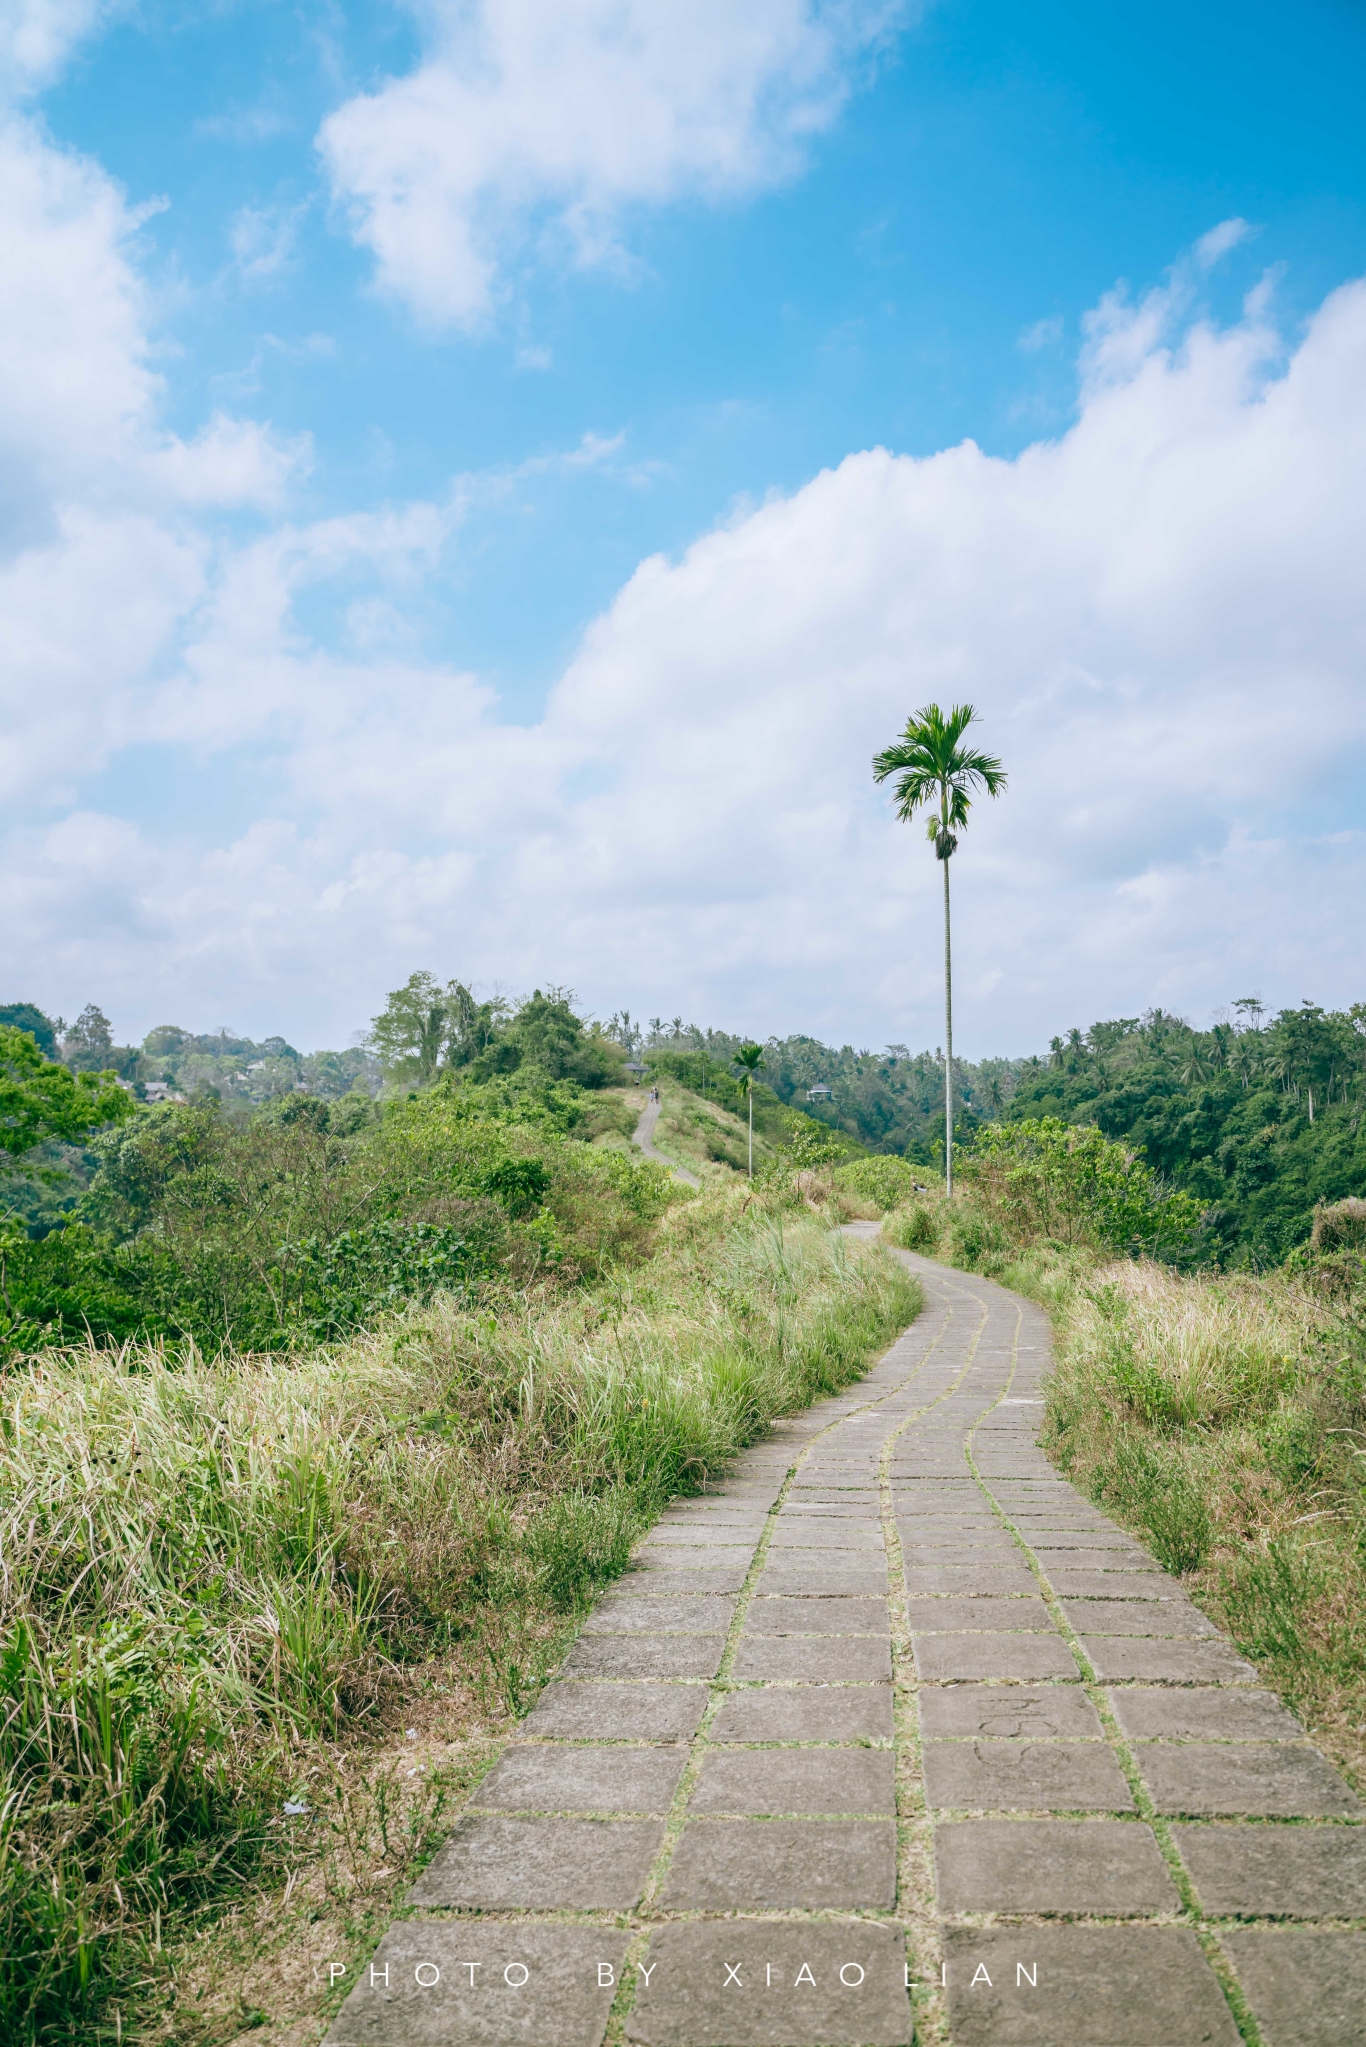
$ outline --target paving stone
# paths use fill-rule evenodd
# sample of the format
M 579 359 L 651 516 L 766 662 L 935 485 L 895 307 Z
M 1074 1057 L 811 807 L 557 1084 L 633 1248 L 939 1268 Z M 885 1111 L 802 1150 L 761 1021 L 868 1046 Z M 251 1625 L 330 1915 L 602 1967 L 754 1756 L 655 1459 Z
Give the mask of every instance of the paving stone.
M 1060 1534 L 1075 1534 L 1097 1532 L 1113 1526 L 1099 1517 L 1083 1513 L 1066 1514 L 1051 1510 L 1034 1510 L 1009 1508 L 1009 1519 L 1018 1526 L 1028 1540 L 1051 1533 Z
M 409 1903 L 426 1908 L 458 1906 L 497 1910 L 629 1910 L 638 1900 L 665 1833 L 663 1820 L 593 1820 L 482 1815 L 463 1818 L 409 1893 Z
M 942 1823 L 935 1828 L 934 1849 L 939 1910 L 950 1912 L 1143 1916 L 1179 1912 L 1181 1900 L 1149 1827 L 1120 1821 L 975 1820 Z
M 1361 2047 L 1366 2041 L 1366 1936 L 1359 1932 L 1239 1929 L 1220 1936 L 1260 2026 L 1264 2047 Z
M 1226 2001 L 1192 1931 L 1185 1928 L 1045 1926 L 1004 1929 L 945 1929 L 944 1941 L 950 2021 L 955 2047 L 1132 2047 L 1238 2047 L 1239 2035 Z
M 723 1596 L 738 1593 L 745 1584 L 750 1565 L 749 1561 L 716 1569 L 671 1568 L 649 1565 L 629 1571 L 619 1580 L 613 1591 L 613 1602 L 635 1597 L 668 1598 L 701 1594 Z
M 614 1928 L 536 1924 L 426 1922 L 404 1919 L 390 1928 L 326 2036 L 332 2047 L 548 2047 L 599 2047 L 631 1935 Z
M 1174 1582 L 1167 1574 L 1156 1571 L 1112 1570 L 1066 1567 L 1040 1559 L 1054 1594 L 1060 1599 L 1069 1601 L 1080 1598 L 1091 1600 L 1165 1600 L 1173 1594 Z
M 1053 1743 L 978 1739 L 970 1742 L 926 1741 L 922 1754 L 927 1802 L 936 1809 L 996 1811 L 1132 1811 L 1134 1800 L 1112 1751 L 1097 1743 Z
M 718 1528 L 726 1526 L 751 1531 L 757 1536 L 768 1523 L 768 1511 L 763 1508 L 745 1508 L 720 1502 L 701 1499 L 687 1502 L 684 1506 L 666 1511 L 655 1525 L 662 1530 L 683 1526 L 691 1530 L 710 1526 Z
M 472 1793 L 470 1807 L 555 1812 L 602 1812 L 667 1813 L 688 1757 L 681 1748 L 648 1748 L 514 1744 Z
M 581 1635 L 572 1646 L 562 1669 L 566 1675 L 642 1678 L 712 1679 L 717 1674 L 725 1647 L 724 1634 L 705 1636 L 605 1636 Z
M 704 1757 L 700 1776 L 688 1809 L 695 1813 L 776 1814 L 892 1814 L 895 1810 L 895 1758 L 891 1750 L 825 1749 L 764 1749 L 709 1751 Z
M 1061 1580 L 1078 1572 L 1100 1572 L 1105 1579 L 1116 1575 L 1125 1578 L 1161 1578 L 1164 1584 L 1171 1582 L 1163 1568 L 1140 1550 L 1122 1550 L 1117 1542 L 1111 1550 L 1097 1550 L 1095 1537 L 1087 1535 L 1085 1549 L 1061 1550 L 1054 1545 L 1032 1541 L 1030 1548 L 1038 1560 L 1038 1565 L 1055 1591 L 1061 1591 Z
M 1182 1638 L 1210 1637 L 1216 1634 L 1212 1622 L 1182 1599 L 1133 1601 L 1081 1599 L 1060 1601 L 1068 1625 L 1079 1635 L 1146 1636 Z
M 1157 1811 L 1164 1814 L 1253 1815 L 1303 1817 L 1355 1814 L 1362 1809 L 1347 1783 L 1316 1750 L 1285 1745 L 1173 1745 L 1143 1743 L 1134 1746 L 1134 1757 Z
M 1037 1581 L 1026 1565 L 1006 1560 L 1000 1562 L 962 1563 L 944 1563 L 930 1567 L 911 1565 L 905 1571 L 905 1592 L 910 1597 L 953 1595 L 970 1597 L 1003 1596 L 1017 1593 L 1038 1595 Z
M 1103 1739 L 1103 1729 L 1096 1708 L 1080 1686 L 1064 1684 L 1032 1687 L 987 1685 L 924 1688 L 919 1694 L 921 1730 L 925 1738 Z
M 695 1733 L 709 1696 L 704 1686 L 655 1683 L 601 1683 L 559 1680 L 546 1687 L 524 1724 L 523 1732 L 530 1736 L 568 1739 L 684 1741 Z
M 661 1927 L 653 1936 L 644 1966 L 651 1971 L 649 1985 L 642 1985 L 626 2023 L 627 2038 L 649 2047 L 908 2047 L 913 2037 L 910 2004 L 904 1984 L 904 1938 L 892 1927 L 862 1923 L 756 1924 L 678 1923 Z
M 816 1597 L 848 1595 L 886 1595 L 886 1563 L 834 1568 L 825 1565 L 793 1566 L 789 1563 L 768 1566 L 761 1573 L 755 1586 L 760 1596 L 783 1594 Z
M 768 1636 L 792 1634 L 823 1635 L 887 1635 L 891 1629 L 886 1598 L 862 1597 L 828 1597 L 756 1596 L 748 1608 L 742 1634 Z
M 1001 1679 L 1029 1681 L 1052 1679 L 1079 1683 L 1078 1668 L 1064 1640 L 1059 1635 L 998 1634 L 958 1634 L 928 1635 L 918 1634 L 912 1637 L 917 1672 L 923 1680 L 944 1682 Z
M 1203 1741 L 1303 1741 L 1304 1729 L 1271 1692 L 1249 1689 L 1227 1692 L 1215 1690 L 1179 1691 L 1168 1688 L 1125 1687 L 1107 1693 L 1121 1730 L 1135 1739 L 1195 1739 Z
M 1053 1624 L 1043 1600 L 1035 1594 L 1008 1598 L 909 1598 L 906 1603 L 908 1622 L 913 1631 L 935 1632 L 961 1630 L 987 1631 L 1052 1630 Z
M 669 1544 L 656 1544 L 648 1540 L 638 1546 L 633 1553 L 633 1562 L 639 1567 L 645 1569 L 689 1568 L 706 1569 L 736 1566 L 747 1572 L 752 1561 L 756 1544 L 737 1545 L 701 1544 L 689 1546 L 671 1538 Z
M 735 1678 L 745 1680 L 793 1680 L 806 1683 L 839 1682 L 863 1683 L 890 1680 L 892 1671 L 889 1640 L 873 1636 L 824 1638 L 741 1636 L 734 1667 Z
M 896 1829 L 893 1821 L 692 1820 L 688 1823 L 672 1859 L 661 1902 L 665 1910 L 892 1909 L 896 1900 Z
M 1346 1918 L 1366 1917 L 1366 1828 L 1332 1825 L 1309 1826 L 1174 1824 L 1170 1832 L 1193 1878 L 1205 1912 L 1217 1915 Z
M 754 1688 L 728 1694 L 712 1727 L 711 1739 L 716 1742 L 809 1741 L 850 1743 L 862 1739 L 892 1739 L 894 1728 L 892 1692 L 886 1685 L 852 1686 L 832 1687 Z
M 805 1499 L 792 1494 L 782 1512 L 781 1520 L 788 1524 L 809 1519 L 825 1523 L 836 1524 L 853 1519 L 863 1526 L 880 1528 L 880 1493 L 872 1493 L 848 1500 Z
M 885 1548 L 881 1530 L 867 1531 L 849 1524 L 796 1527 L 789 1525 L 775 1528 L 768 1555 L 783 1549 L 873 1551 L 884 1554 Z
M 584 1633 L 624 1634 L 634 1632 L 725 1633 L 734 1613 L 736 1602 L 733 1598 L 698 1596 L 675 1598 L 630 1597 L 612 1592 L 599 1602 L 585 1624 Z
M 1178 1685 L 1238 1685 L 1259 1683 L 1258 1673 L 1226 1641 L 1183 1641 L 1171 1639 L 1107 1638 L 1083 1635 L 1080 1646 L 1101 1682 L 1133 1681 Z
M 1031 1535 L 1030 1547 L 1042 1557 L 1068 1559 L 1081 1565 L 1096 1568 L 1135 1567 L 1122 1564 L 1125 1558 L 1142 1559 L 1146 1568 L 1160 1569 L 1157 1563 L 1120 1531 L 1087 1530 L 1061 1535 Z M 1112 1565 L 1111 1559 L 1121 1560 Z
M 903 1551 L 921 1546 L 939 1549 L 949 1546 L 977 1549 L 990 1544 L 1018 1560 L 1021 1555 L 1020 1546 L 1013 1536 L 994 1522 L 975 1522 L 912 1518 L 899 1510 L 895 1518 Z

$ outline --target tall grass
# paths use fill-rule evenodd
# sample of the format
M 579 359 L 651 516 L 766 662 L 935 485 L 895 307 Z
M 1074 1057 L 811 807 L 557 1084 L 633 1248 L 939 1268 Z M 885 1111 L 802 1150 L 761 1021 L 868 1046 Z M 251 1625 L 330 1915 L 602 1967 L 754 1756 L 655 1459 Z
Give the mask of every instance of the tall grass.
M 1197 1595 L 1280 1690 L 1292 1699 L 1352 1770 L 1366 1766 L 1366 1341 L 1362 1324 L 1335 1311 L 1293 1275 L 1184 1277 L 1138 1262 L 1104 1268 L 1072 1290 L 1062 1310 L 1058 1367 L 1048 1390 L 1046 1436 L 1059 1460 L 1098 1501 L 1144 1534 L 1163 1565 L 1190 1578 Z
M 17 2043 L 95 2041 L 120 2035 L 147 1954 L 196 1913 L 219 1911 L 305 1823 L 307 1768 L 317 1743 L 362 1740 L 416 1668 L 452 1643 L 466 1643 L 520 1703 L 546 1615 L 571 1614 L 625 1563 L 634 1535 L 671 1494 L 696 1488 L 777 1414 L 848 1383 L 919 1304 L 915 1286 L 890 1261 L 855 1253 L 817 1224 L 720 1196 L 672 1211 L 655 1258 L 572 1299 L 516 1295 L 477 1313 L 445 1298 L 344 1345 L 293 1356 L 205 1357 L 155 1348 L 48 1352 L 8 1371 L 0 1420 L 0 2038 Z

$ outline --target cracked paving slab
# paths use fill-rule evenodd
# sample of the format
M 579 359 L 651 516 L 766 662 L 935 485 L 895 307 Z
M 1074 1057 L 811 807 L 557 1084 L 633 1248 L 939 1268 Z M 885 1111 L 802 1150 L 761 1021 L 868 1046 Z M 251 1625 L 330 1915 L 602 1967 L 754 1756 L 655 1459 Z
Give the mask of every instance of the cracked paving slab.
M 925 1284 L 926 1311 L 855 1387 L 776 1427 L 701 1499 L 674 1501 L 606 1595 L 356 1981 L 328 2037 L 340 2047 L 825 2047 L 908 2047 L 914 2033 L 948 2047 L 1347 2047 L 1366 2038 L 1366 1817 L 1349 1787 L 1183 1588 L 1052 1468 L 1037 1441 L 1051 1344 L 1042 1311 L 988 1281 L 898 1252 Z

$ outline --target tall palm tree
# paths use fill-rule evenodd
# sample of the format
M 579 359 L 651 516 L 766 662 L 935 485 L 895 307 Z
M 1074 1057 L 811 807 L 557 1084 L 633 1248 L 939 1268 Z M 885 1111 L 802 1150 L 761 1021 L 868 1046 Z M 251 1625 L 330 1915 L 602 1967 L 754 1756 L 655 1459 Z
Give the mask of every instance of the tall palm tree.
M 748 1163 L 749 1178 L 753 1179 L 753 1097 L 756 1072 L 764 1070 L 763 1048 L 755 1043 L 741 1047 L 733 1055 L 733 1064 L 740 1069 L 744 1077 L 743 1082 L 748 1099 L 749 1138 Z
M 946 717 L 935 703 L 918 710 L 908 721 L 899 739 L 873 758 L 874 779 L 880 783 L 896 775 L 897 816 L 908 823 L 922 806 L 930 809 L 926 833 L 943 868 L 944 904 L 946 1050 L 945 1067 L 945 1158 L 947 1194 L 952 1197 L 953 1102 L 952 1097 L 952 1008 L 949 861 L 967 824 L 973 795 L 982 788 L 994 798 L 1005 790 L 1007 778 L 999 760 L 962 744 L 965 732 L 977 715 L 972 705 L 955 705 Z

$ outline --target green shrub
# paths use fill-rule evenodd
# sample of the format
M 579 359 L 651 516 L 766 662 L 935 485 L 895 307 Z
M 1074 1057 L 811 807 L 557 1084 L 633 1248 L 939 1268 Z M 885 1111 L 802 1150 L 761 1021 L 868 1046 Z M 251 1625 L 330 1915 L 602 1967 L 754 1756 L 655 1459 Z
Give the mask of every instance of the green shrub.
M 933 1254 L 939 1246 L 942 1224 L 941 1214 L 927 1203 L 916 1202 L 894 1211 L 884 1222 L 881 1234 L 887 1242 L 899 1248 Z
M 835 1185 L 857 1196 L 874 1201 L 883 1211 L 894 1210 L 911 1199 L 922 1180 L 919 1170 L 903 1159 L 889 1156 L 869 1156 L 837 1167 L 834 1173 Z
M 1341 1251 L 1366 1249 L 1366 1199 L 1348 1198 L 1329 1204 L 1321 1204 L 1314 1209 L 1310 1244 L 1313 1254 L 1329 1254 Z
M 963 1179 L 1019 1244 L 1042 1238 L 1112 1250 L 1177 1256 L 1195 1239 L 1202 1213 L 1200 1204 L 1186 1193 L 1168 1193 L 1133 1148 L 1108 1139 L 1096 1127 L 1078 1128 L 1053 1116 L 980 1128 L 960 1167 Z

